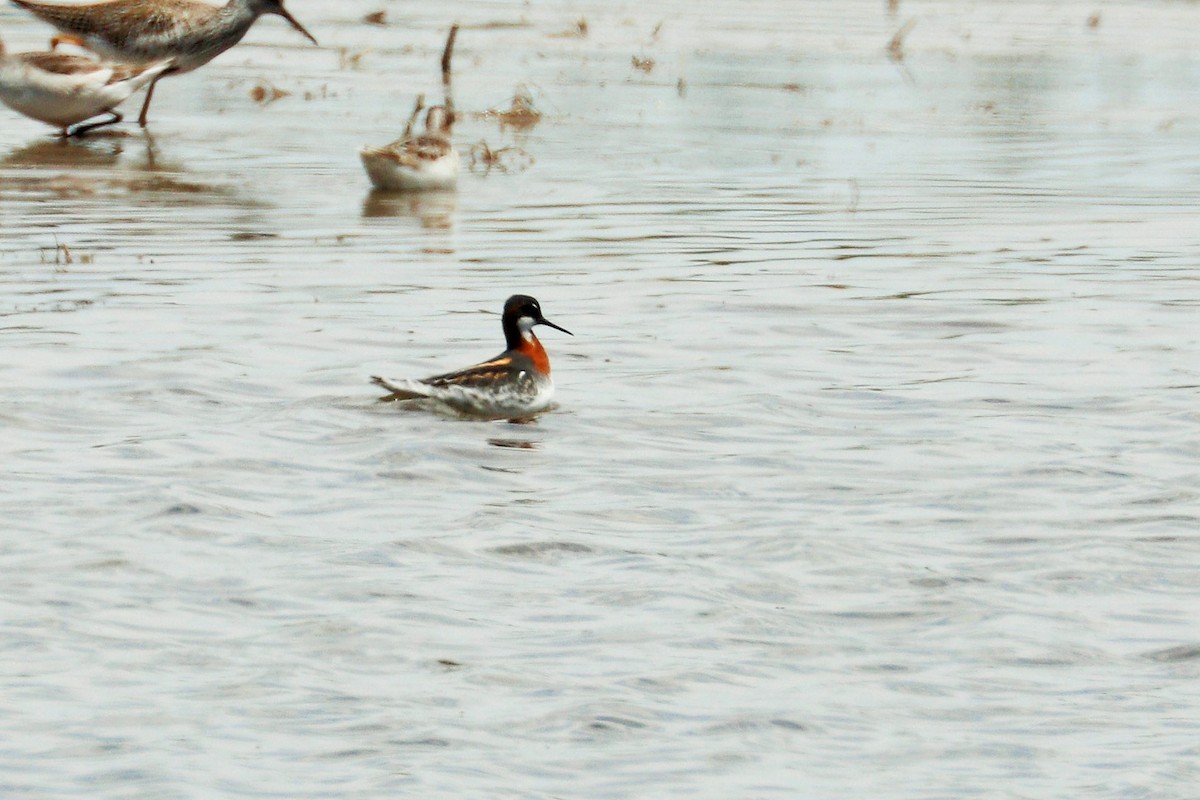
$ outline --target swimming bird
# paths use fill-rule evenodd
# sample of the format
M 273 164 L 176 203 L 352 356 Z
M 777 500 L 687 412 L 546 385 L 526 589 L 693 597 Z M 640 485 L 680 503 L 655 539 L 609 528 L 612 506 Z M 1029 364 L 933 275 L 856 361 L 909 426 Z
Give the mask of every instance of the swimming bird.
M 31 0 L 10 1 L 59 29 L 64 35 L 52 39 L 52 45 L 68 42 L 85 47 L 104 57 L 123 62 L 151 63 L 173 58 L 174 64 L 166 74 L 177 74 L 192 71 L 238 43 L 261 15 L 270 14 L 281 16 L 315 45 L 318 41 L 284 8 L 283 0 L 230 0 L 223 6 L 215 6 L 200 0 L 108 0 L 80 5 L 37 2 Z M 145 126 L 155 85 L 161 74 L 151 82 L 139 118 L 139 125 Z
M 431 400 L 435 407 L 446 408 L 461 415 L 487 419 L 518 419 L 528 417 L 547 408 L 554 393 L 549 357 L 533 332 L 534 326 L 545 325 L 571 335 L 570 331 L 545 319 L 538 301 L 530 296 L 517 294 L 507 299 L 503 309 L 502 324 L 506 340 L 506 350 L 494 358 L 464 369 L 419 380 L 407 379 L 390 380 L 373 375 L 372 382 L 391 392 L 381 400 Z
M 89 57 L 53 52 L 30 52 L 9 54 L 0 41 L 0 102 L 27 116 L 60 128 L 62 136 L 81 135 L 87 131 L 119 122 L 124 117 L 113 109 L 138 90 L 154 81 L 173 65 L 169 60 L 139 65 L 102 62 Z M 86 125 L 78 124 L 105 113 L 110 115 L 109 119 Z
M 450 113 L 445 106 L 433 106 L 427 110 L 424 133 L 416 135 L 406 132 L 405 136 L 383 147 L 363 147 L 360 151 L 361 161 L 374 186 L 378 189 L 392 191 L 421 191 L 454 189 L 460 167 L 460 157 L 450 140 Z

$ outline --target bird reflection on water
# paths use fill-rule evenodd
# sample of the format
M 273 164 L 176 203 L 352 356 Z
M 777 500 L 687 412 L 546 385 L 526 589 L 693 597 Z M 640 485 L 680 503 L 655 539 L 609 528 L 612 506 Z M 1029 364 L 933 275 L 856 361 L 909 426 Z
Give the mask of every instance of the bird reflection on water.
M 362 207 L 362 217 L 366 219 L 392 217 L 410 217 L 418 221 L 422 228 L 433 230 L 447 230 L 452 227 L 454 216 L 458 209 L 458 194 L 453 191 L 413 193 L 400 193 L 372 190 L 367 194 Z
M 60 195 L 102 195 L 114 193 L 152 196 L 169 195 L 181 202 L 212 201 L 228 202 L 237 196 L 234 184 L 215 184 L 189 179 L 188 170 L 176 161 L 163 159 L 155 139 L 147 132 L 133 134 L 119 130 L 96 132 L 81 140 L 40 139 L 11 151 L 0 158 L 0 171 L 4 171 L 0 188 L 14 188 L 22 192 L 49 190 Z

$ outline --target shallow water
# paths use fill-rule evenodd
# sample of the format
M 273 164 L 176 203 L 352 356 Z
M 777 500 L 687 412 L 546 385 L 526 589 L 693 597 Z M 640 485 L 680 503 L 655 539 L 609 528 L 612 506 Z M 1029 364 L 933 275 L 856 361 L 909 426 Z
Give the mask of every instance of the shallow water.
M 1195 3 L 906 3 L 890 15 L 884 2 L 660 4 L 385 3 L 293 1 L 288 6 L 323 43 L 315 50 L 273 17 L 210 66 L 159 86 L 150 126 L 62 147 L 39 125 L 0 109 L 0 360 L 4 519 L 0 605 L 0 796 L 17 798 L 322 797 L 1195 797 L 1199 773 L 1200 343 L 1200 172 Z M 451 421 L 375 403 L 369 374 L 426 375 L 491 356 L 502 347 L 497 311 L 511 292 L 531 292 L 575 338 L 546 330 L 561 406 L 529 425 Z M 463 22 L 454 68 L 459 144 L 510 148 L 512 171 L 466 172 L 456 195 L 409 198 L 370 193 L 355 150 L 396 137 L 417 92 L 438 92 L 436 61 L 448 22 Z M 504 105 L 523 83 L 546 116 L 532 129 L 505 129 L 481 112 Z M 5 7 L 0 28 L 14 50 L 42 46 L 47 30 Z M 888 57 L 887 41 L 910 19 L 899 62 Z M 251 96 L 259 84 L 289 93 L 264 105 Z M 384 7 L 387 28 L 361 22 Z

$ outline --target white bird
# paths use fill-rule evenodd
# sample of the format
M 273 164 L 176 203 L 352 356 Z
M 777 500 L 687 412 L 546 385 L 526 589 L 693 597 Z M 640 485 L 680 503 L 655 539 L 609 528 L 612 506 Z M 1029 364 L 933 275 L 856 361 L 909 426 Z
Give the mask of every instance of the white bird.
M 382 147 L 363 146 L 360 151 L 361 162 L 376 189 L 388 191 L 416 191 L 449 190 L 455 188 L 460 167 L 460 157 L 451 140 L 451 132 L 456 119 L 451 93 L 451 59 L 459 26 L 455 23 L 450 29 L 441 59 L 444 104 L 428 107 L 425 118 L 425 131 L 420 134 L 413 134 L 413 126 L 424 105 L 424 95 L 419 96 L 402 136 L 395 141 Z
M 80 135 L 91 130 L 120 122 L 124 117 L 113 109 L 137 91 L 153 81 L 172 66 L 173 62 L 169 60 L 144 65 L 104 62 L 85 56 L 53 52 L 8 53 L 0 40 L 0 102 L 18 112 L 61 129 L 62 136 Z M 108 113 L 110 118 L 91 124 L 80 125 L 83 121 Z
M 454 189 L 460 166 L 460 157 L 450 140 L 451 112 L 444 106 L 433 106 L 427 110 L 424 133 L 417 135 L 408 134 L 383 147 L 362 147 L 360 157 L 367 174 L 376 188 L 389 191 L 421 191 Z

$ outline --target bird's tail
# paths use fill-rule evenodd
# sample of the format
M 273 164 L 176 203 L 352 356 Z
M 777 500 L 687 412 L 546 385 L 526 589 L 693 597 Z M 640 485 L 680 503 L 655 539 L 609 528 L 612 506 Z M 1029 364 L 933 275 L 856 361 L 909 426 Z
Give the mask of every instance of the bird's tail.
M 389 401 L 406 400 L 427 397 L 428 393 L 424 385 L 410 379 L 402 379 L 393 381 L 377 376 L 371 376 L 371 382 L 391 393 L 380 398 L 381 401 Z

